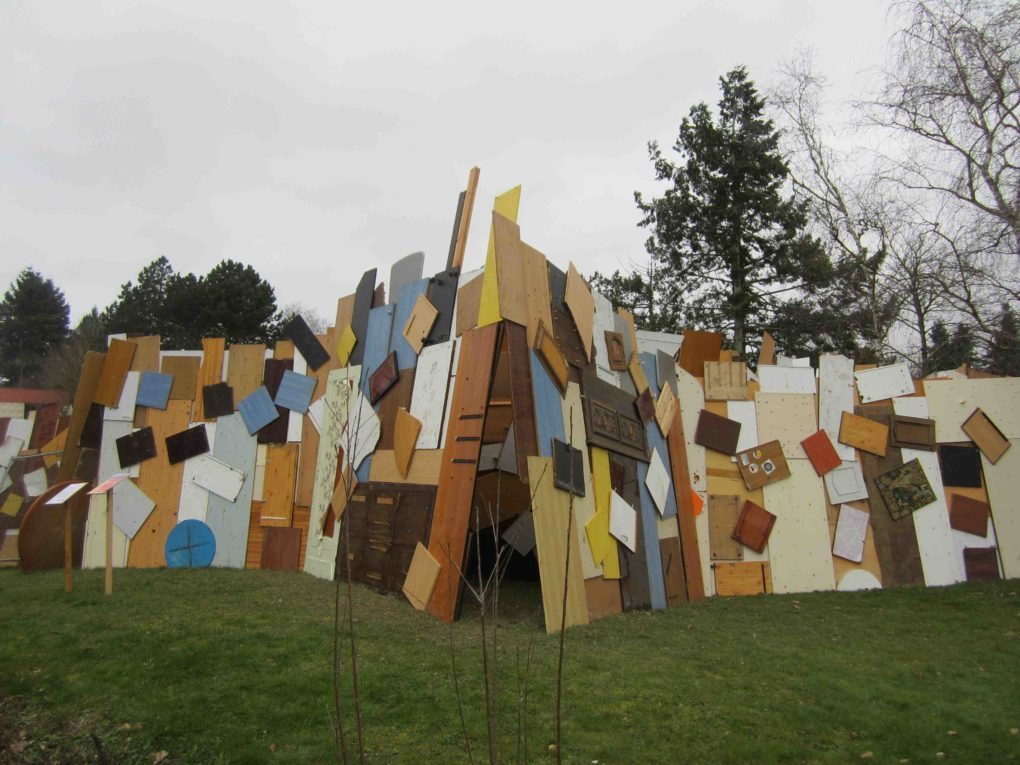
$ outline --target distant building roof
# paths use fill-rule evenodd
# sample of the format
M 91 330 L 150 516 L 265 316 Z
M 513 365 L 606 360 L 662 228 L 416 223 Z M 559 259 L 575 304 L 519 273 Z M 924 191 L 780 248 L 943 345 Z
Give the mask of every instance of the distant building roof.
M 0 403 L 18 403 L 39 405 L 55 403 L 63 405 L 69 403 L 69 397 L 64 391 L 9 387 L 0 387 Z

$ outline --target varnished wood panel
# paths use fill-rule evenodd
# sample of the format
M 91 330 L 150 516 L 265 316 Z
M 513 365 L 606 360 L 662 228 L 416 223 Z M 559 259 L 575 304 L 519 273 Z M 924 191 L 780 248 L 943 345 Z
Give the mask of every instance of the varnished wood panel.
M 475 327 L 479 313 L 479 307 L 482 291 L 483 279 L 478 276 L 466 282 L 462 281 L 457 294 L 456 322 L 455 333 L 457 337 L 461 336 L 464 332 Z
M 57 475 L 57 481 L 70 481 L 82 450 L 79 444 L 80 439 L 104 364 L 105 354 L 91 351 L 85 354 L 73 405 L 73 412 L 66 433 L 64 449 Z
M 589 620 L 594 621 L 601 618 L 621 613 L 623 609 L 619 579 L 605 579 L 600 577 L 584 580 L 585 592 L 588 609 Z
M 155 458 L 141 464 L 137 488 L 156 503 L 156 507 L 131 541 L 128 552 L 128 565 L 132 567 L 160 567 L 165 565 L 165 543 L 170 531 L 176 525 L 183 473 L 183 464 L 171 465 L 167 458 L 166 438 L 187 428 L 192 402 L 182 400 L 168 402 L 167 410 L 151 410 L 148 414 L 148 426 L 153 429 L 157 453 Z
M 264 502 L 252 500 L 250 508 L 244 562 L 243 567 L 247 569 L 260 569 L 264 551 L 264 533 L 261 523 L 261 513 Z
M 205 417 L 202 391 L 205 386 L 220 383 L 223 378 L 223 362 L 225 347 L 225 338 L 202 338 L 202 345 L 203 355 L 196 383 L 196 393 L 194 397 L 193 420 L 197 422 L 204 421 L 211 421 L 213 418 Z
M 690 330 L 683 333 L 683 341 L 680 347 L 678 365 L 695 377 L 703 377 L 705 369 L 704 365 L 706 361 L 718 361 L 723 341 L 722 333 Z
M 442 462 L 431 535 L 429 541 L 429 552 L 440 564 L 442 569 L 429 606 L 429 611 L 445 621 L 452 621 L 461 584 L 457 570 L 463 563 L 466 538 L 482 434 L 495 353 L 498 326 L 491 325 L 466 332 L 461 339 L 462 346 L 456 374 L 457 380 L 450 406 L 451 416 Z
M 261 515 L 261 524 L 267 526 L 291 526 L 296 482 L 297 463 L 299 448 L 298 444 L 268 445 L 263 494 L 263 505 Z
M 770 573 L 770 564 L 766 562 L 742 562 L 738 563 L 723 563 L 713 564 L 717 594 L 721 596 L 733 596 L 762 594 L 772 592 L 772 585 Z
M 114 338 L 110 342 L 95 389 L 93 401 L 107 407 L 116 407 L 120 400 L 122 391 L 137 347 L 135 343 Z
M 843 412 L 840 425 L 839 440 L 842 443 L 860 450 L 884 457 L 888 447 L 888 425 L 873 421 L 849 412 Z
M 410 408 L 417 371 L 413 368 L 400 370 L 396 381 L 382 396 L 376 406 L 380 422 L 380 437 L 377 448 L 392 450 L 395 446 L 395 438 L 398 410 Z
M 173 381 L 169 396 L 170 400 L 186 400 L 193 401 L 196 395 L 197 383 L 201 359 L 196 356 L 163 356 L 160 371 L 164 374 L 173 375 Z
M 565 292 L 565 302 L 573 320 L 587 360 L 591 361 L 591 356 L 593 340 L 595 305 L 591 291 L 571 261 L 568 267 Z
M 231 344 L 227 364 L 227 377 L 226 381 L 233 389 L 235 405 L 256 391 L 262 385 L 266 346 L 262 344 Z
M 683 416 L 675 416 L 667 437 L 667 443 L 672 473 L 672 482 L 678 509 L 678 517 L 683 565 L 689 600 L 693 601 L 705 597 L 704 580 L 695 509 L 693 500 L 694 494 L 688 461 Z

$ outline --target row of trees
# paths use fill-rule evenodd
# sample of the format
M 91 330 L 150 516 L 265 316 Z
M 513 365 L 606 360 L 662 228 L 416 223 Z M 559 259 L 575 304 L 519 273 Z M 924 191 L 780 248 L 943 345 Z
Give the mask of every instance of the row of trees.
M 745 354 L 765 329 L 773 334 L 784 351 L 795 356 L 836 350 L 866 361 L 909 360 L 920 373 L 978 362 L 999 373 L 1020 374 L 1020 349 L 1016 312 L 1020 294 L 1020 19 L 1014 3 L 989 0 L 907 0 L 893 4 L 903 25 L 891 42 L 891 64 L 876 95 L 856 105 L 851 135 L 860 145 L 842 152 L 834 147 L 836 130 L 822 119 L 825 85 L 806 54 L 788 63 L 767 98 L 758 93 L 743 67 L 723 76 L 717 116 L 703 103 L 692 108 L 680 127 L 672 160 L 653 142 L 649 151 L 663 194 L 650 199 L 636 193 L 649 259 L 625 272 L 592 276 L 596 287 L 630 308 L 645 328 L 675 331 L 691 326 L 725 329 L 735 349 Z
M 0 383 L 19 386 L 36 386 L 73 391 L 77 383 L 82 358 L 87 351 L 105 349 L 107 334 L 123 332 L 145 335 L 160 335 L 163 348 L 199 348 L 202 337 L 224 337 L 231 343 L 271 342 L 279 335 L 281 327 L 296 313 L 302 313 L 316 331 L 323 331 L 323 321 L 313 312 L 294 304 L 278 311 L 274 288 L 250 266 L 225 259 L 204 276 L 176 273 L 167 258 L 161 257 L 144 267 L 135 279 L 123 285 L 116 299 L 103 311 L 93 308 L 72 330 L 69 325 L 69 307 L 61 289 L 30 267 L 21 272 L 0 301 Z

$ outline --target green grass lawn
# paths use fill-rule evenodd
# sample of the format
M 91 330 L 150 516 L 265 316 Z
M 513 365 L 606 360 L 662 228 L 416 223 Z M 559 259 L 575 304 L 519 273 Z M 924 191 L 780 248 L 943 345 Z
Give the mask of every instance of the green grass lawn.
M 617 616 L 567 632 L 563 726 L 564 763 L 951 762 L 998 763 L 1020 758 L 1020 581 L 947 588 L 706 600 L 690 607 Z M 0 572 L 0 719 L 0 762 L 156 762 L 171 762 L 318 763 L 332 760 L 331 694 L 332 585 L 300 574 L 221 570 L 189 571 L 117 571 L 113 598 L 102 596 L 102 572 L 75 572 L 75 593 L 64 594 L 61 573 Z M 447 626 L 410 608 L 403 600 L 356 587 L 355 600 L 367 749 L 372 763 L 467 763 L 453 688 Z M 502 760 L 524 761 L 518 746 L 517 659 L 533 649 L 527 719 L 528 762 L 553 762 L 557 638 L 542 631 L 537 585 L 511 584 L 503 590 L 504 628 L 499 633 Z M 486 760 L 478 619 L 465 605 L 465 618 L 452 628 L 468 727 L 476 760 Z

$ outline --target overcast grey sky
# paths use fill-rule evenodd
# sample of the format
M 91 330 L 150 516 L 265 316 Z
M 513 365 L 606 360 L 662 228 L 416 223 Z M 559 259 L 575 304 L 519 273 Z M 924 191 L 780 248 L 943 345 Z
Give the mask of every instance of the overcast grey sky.
M 394 259 L 424 249 L 427 274 L 444 267 L 457 197 L 473 164 L 482 171 L 465 268 L 482 265 L 493 195 L 522 183 L 522 238 L 564 267 L 572 259 L 582 272 L 611 271 L 645 255 L 632 192 L 655 190 L 645 144 L 652 138 L 670 146 L 682 118 L 696 101 L 717 102 L 719 75 L 742 63 L 762 90 L 774 80 L 778 66 L 799 48 L 809 46 L 836 99 L 858 96 L 873 69 L 882 65 L 889 31 L 886 0 L 620 3 L 592 2 L 436 3 L 240 2 L 0 2 L 0 290 L 30 264 L 65 290 L 75 321 L 92 306 L 105 307 L 145 264 L 164 254 L 178 271 L 203 274 L 225 257 L 250 264 L 276 288 L 278 305 L 300 302 L 327 319 L 364 270 L 377 265 L 384 280 Z

